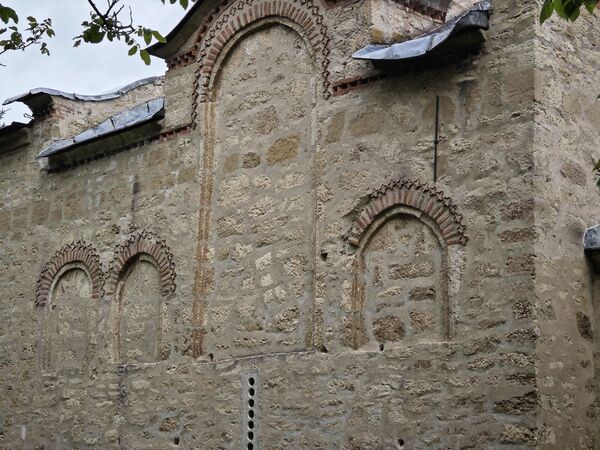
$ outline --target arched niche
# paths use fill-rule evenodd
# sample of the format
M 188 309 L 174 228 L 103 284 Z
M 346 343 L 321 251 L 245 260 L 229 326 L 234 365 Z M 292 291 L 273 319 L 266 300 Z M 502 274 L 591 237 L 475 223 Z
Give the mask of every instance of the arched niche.
M 214 62 L 218 70 L 212 69 L 206 80 L 204 159 L 201 183 L 196 282 L 195 289 L 193 355 L 209 352 L 218 357 L 243 356 L 279 351 L 293 351 L 306 348 L 311 343 L 312 329 L 314 244 L 312 238 L 316 200 L 313 184 L 312 117 L 317 94 L 314 50 L 302 27 L 287 17 L 268 17 L 250 22 L 226 39 Z
M 329 66 L 330 62 L 329 36 L 321 6 L 312 0 L 234 0 L 217 4 L 201 25 L 196 44 L 198 49 L 197 53 L 198 67 L 194 88 L 194 110 L 198 110 L 198 105 L 207 101 L 211 85 L 220 69 L 220 64 L 233 43 L 250 30 L 269 21 L 284 23 L 294 27 L 303 37 L 315 55 L 316 63 L 320 68 L 322 94 L 327 98 L 330 94 Z M 195 112 L 194 119 L 198 116 Z
M 452 286 L 456 286 L 460 273 L 461 252 L 458 248 L 466 243 L 462 219 L 449 199 L 434 187 L 418 181 L 399 180 L 374 191 L 370 202 L 355 222 L 347 240 L 356 248 L 353 272 L 352 297 L 352 316 L 348 322 L 348 340 L 354 348 L 389 344 L 442 341 L 450 340 L 452 334 L 450 294 Z
M 103 275 L 97 251 L 90 245 L 80 241 L 65 246 L 56 252 L 52 259 L 47 263 L 38 280 L 35 304 L 41 316 L 41 324 L 39 348 L 40 364 L 44 370 L 81 369 L 94 357 L 97 339 L 98 300 L 102 297 Z
M 172 254 L 162 239 L 150 232 L 144 231 L 132 236 L 118 247 L 108 273 L 106 288 L 107 294 L 110 299 L 109 327 L 111 338 L 112 358 L 115 362 L 130 363 L 146 363 L 168 358 L 170 353 L 170 345 L 168 337 L 169 326 L 168 303 L 175 293 L 175 272 Z

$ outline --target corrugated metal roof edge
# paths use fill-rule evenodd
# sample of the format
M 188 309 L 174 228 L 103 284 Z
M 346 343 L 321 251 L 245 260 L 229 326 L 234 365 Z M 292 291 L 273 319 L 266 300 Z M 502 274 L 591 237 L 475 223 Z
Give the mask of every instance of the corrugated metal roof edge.
M 6 105 L 15 102 L 20 102 L 32 96 L 40 94 L 46 94 L 52 96 L 60 96 L 71 100 L 88 101 L 104 101 L 118 98 L 134 89 L 157 81 L 163 79 L 163 76 L 153 76 L 137 80 L 112 92 L 98 95 L 84 95 L 73 93 L 68 93 L 63 91 L 42 87 L 32 89 L 25 93 L 7 99 L 1 104 Z
M 437 28 L 426 33 L 404 42 L 387 45 L 369 45 L 355 52 L 352 57 L 356 59 L 368 60 L 391 61 L 414 58 L 423 56 L 446 41 L 450 37 L 463 29 L 470 28 L 487 29 L 489 25 L 488 19 L 489 11 L 491 8 L 491 0 L 483 0 L 473 5 L 467 12 L 454 18 Z
M 138 126 L 155 119 L 160 119 L 164 117 L 164 97 L 159 97 L 145 102 L 127 110 L 119 112 L 101 123 L 78 134 L 70 138 L 55 141 L 39 153 L 36 159 L 47 157 L 61 153 L 82 145 L 132 128 Z

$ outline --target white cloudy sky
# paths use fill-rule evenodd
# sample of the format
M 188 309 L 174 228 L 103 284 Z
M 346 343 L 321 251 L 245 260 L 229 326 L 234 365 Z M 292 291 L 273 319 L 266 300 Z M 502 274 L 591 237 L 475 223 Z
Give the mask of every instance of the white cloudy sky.
M 86 0 L 4 0 L 2 3 L 15 9 L 23 20 L 30 14 L 40 20 L 49 17 L 53 19 L 53 27 L 57 36 L 48 40 L 51 56 L 41 55 L 37 48 L 30 48 L 23 52 L 9 52 L 0 56 L 0 61 L 5 67 L 0 66 L 0 102 L 7 98 L 23 93 L 35 87 L 45 87 L 83 94 L 97 94 L 107 92 L 141 78 L 163 74 L 167 68 L 162 60 L 153 58 L 151 66 L 146 66 L 137 55 L 131 57 L 127 56 L 127 47 L 123 44 L 114 42 L 95 45 L 83 44 L 78 48 L 72 48 L 73 37 L 81 32 L 80 23 L 89 17 L 89 6 Z M 134 21 L 158 30 L 165 36 L 178 22 L 186 12 L 178 5 L 163 5 L 160 0 L 124 0 L 124 4 L 131 5 L 134 15 Z M 29 110 L 21 104 L 14 103 L 5 107 L 10 109 L 3 121 L 8 124 L 13 121 L 26 121 L 22 115 Z M 99 4 L 103 4 L 105 0 L 98 0 Z

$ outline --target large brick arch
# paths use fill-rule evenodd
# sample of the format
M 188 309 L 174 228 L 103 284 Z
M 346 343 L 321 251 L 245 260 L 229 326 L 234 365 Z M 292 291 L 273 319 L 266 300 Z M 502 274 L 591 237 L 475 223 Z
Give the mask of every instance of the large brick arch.
M 92 289 L 92 299 L 97 300 L 103 297 L 103 290 L 104 274 L 101 267 L 98 253 L 93 246 L 82 241 L 79 241 L 74 243 L 68 244 L 58 250 L 44 268 L 38 280 L 36 294 L 35 305 L 39 307 L 43 307 L 47 304 L 55 278 L 65 266 L 72 264 L 78 264 L 89 276 Z
M 206 101 L 211 80 L 214 75 L 217 64 L 223 50 L 233 37 L 249 27 L 269 18 L 282 19 L 292 22 L 303 31 L 304 36 L 315 54 L 322 73 L 322 93 L 326 98 L 330 96 L 329 66 L 330 62 L 329 37 L 322 13 L 319 6 L 311 0 L 237 0 L 229 6 L 217 5 L 215 12 L 209 15 L 198 36 L 199 40 L 197 49 L 198 67 L 195 80 L 193 103 L 193 123 L 196 123 L 197 105 Z
M 160 276 L 161 294 L 166 298 L 171 297 L 174 293 L 176 288 L 175 279 L 175 271 L 173 259 L 173 255 L 163 240 L 153 233 L 145 230 L 133 235 L 117 247 L 114 257 L 109 268 L 106 283 L 106 292 L 109 296 L 115 294 L 117 286 L 129 263 L 134 260 L 137 256 L 145 254 L 150 256 L 156 265 Z
M 458 214 L 456 206 L 436 187 L 418 180 L 409 180 L 399 179 L 386 184 L 372 192 L 370 201 L 355 221 L 347 237 L 348 242 L 357 249 L 353 268 L 352 297 L 352 315 L 346 319 L 347 343 L 356 350 L 370 341 L 367 333 L 365 312 L 369 302 L 373 300 L 367 293 L 365 253 L 369 247 L 371 241 L 387 223 L 397 217 L 409 217 L 426 226 L 435 236 L 441 261 L 437 271 L 433 270 L 427 276 L 434 276 L 436 280 L 435 296 L 439 317 L 437 321 L 440 325 L 440 339 L 451 340 L 451 308 L 449 292 L 449 253 L 455 244 L 464 245 L 467 241 L 462 216 Z M 407 278 L 418 278 L 423 275 L 411 274 Z
M 348 242 L 354 246 L 359 246 L 361 240 L 366 231 L 377 218 L 391 208 L 399 206 L 406 206 L 414 208 L 427 216 L 436 224 L 442 237 L 447 245 L 459 244 L 464 245 L 468 239 L 465 233 L 465 227 L 462 216 L 457 212 L 457 208 L 450 198 L 446 197 L 443 192 L 434 186 L 417 180 L 410 180 L 400 179 L 388 183 L 373 191 L 369 205 L 363 210 L 354 223 L 348 237 Z

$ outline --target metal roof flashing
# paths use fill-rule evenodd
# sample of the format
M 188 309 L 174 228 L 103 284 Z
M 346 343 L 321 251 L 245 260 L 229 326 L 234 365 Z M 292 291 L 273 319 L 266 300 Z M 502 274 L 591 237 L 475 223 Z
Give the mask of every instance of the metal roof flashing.
M 466 30 L 484 30 L 489 28 L 489 14 L 491 7 L 491 0 L 482 0 L 474 5 L 466 12 L 452 19 L 435 29 L 422 35 L 406 41 L 389 45 L 376 45 L 370 44 L 354 53 L 351 57 L 358 59 L 376 61 L 397 61 L 411 59 L 425 56 L 433 50 L 439 47 L 453 36 Z
M 116 90 L 104 94 L 94 95 L 84 95 L 73 93 L 69 93 L 59 90 L 41 87 L 32 89 L 25 93 L 7 99 L 1 104 L 6 105 L 15 102 L 22 102 L 29 106 L 29 103 L 36 104 L 34 97 L 47 96 L 46 102 L 53 96 L 61 97 L 76 101 L 93 102 L 112 100 L 118 98 L 139 87 L 157 82 L 163 79 L 163 76 L 154 76 L 138 80 L 128 84 Z
M 590 259 L 593 264 L 595 268 L 596 272 L 600 273 L 600 224 L 595 226 L 587 229 L 584 234 L 583 243 L 585 255 Z
M 60 157 L 61 161 L 68 158 L 66 154 L 78 150 L 76 157 L 81 158 L 84 152 L 88 158 L 100 151 L 104 153 L 108 153 L 115 148 L 125 146 L 148 137 L 148 133 L 143 129 L 145 125 L 154 124 L 164 117 L 164 98 L 160 97 L 145 102 L 127 110 L 119 112 L 103 122 L 72 137 L 55 141 L 38 154 L 37 159 L 56 159 Z M 53 166 L 48 162 L 41 163 L 43 167 Z M 157 125 L 152 127 L 153 132 L 161 126 Z

